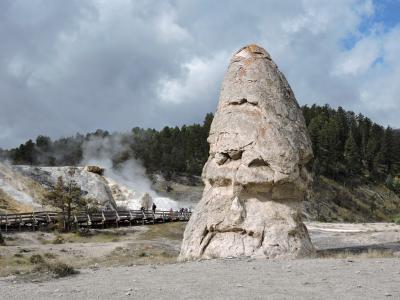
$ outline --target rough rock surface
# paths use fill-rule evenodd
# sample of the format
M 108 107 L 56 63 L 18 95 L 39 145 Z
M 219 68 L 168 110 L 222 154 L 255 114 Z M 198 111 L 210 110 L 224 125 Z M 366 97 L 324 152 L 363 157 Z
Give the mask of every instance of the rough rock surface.
M 101 205 L 112 208 L 116 208 L 116 203 L 113 197 L 112 190 L 111 190 L 107 181 L 103 176 L 88 170 L 84 167 L 73 167 L 69 166 L 61 167 L 43 167 L 21 166 L 13 166 L 13 170 L 27 177 L 32 179 L 41 185 L 47 188 L 51 188 L 55 186 L 58 177 L 62 177 L 65 183 L 71 180 L 75 181 L 82 190 L 86 192 L 88 196 L 96 199 Z
M 202 258 L 250 256 L 272 258 L 305 256 L 311 254 L 314 250 L 306 228 L 301 220 L 301 205 L 309 185 L 309 176 L 304 166 L 312 157 L 311 144 L 302 114 L 290 86 L 269 55 L 262 47 L 250 45 L 241 49 L 233 56 L 223 82 L 218 107 L 212 124 L 208 141 L 210 145 L 210 156 L 203 170 L 203 179 L 205 186 L 202 199 L 197 206 L 186 228 L 179 259 L 184 260 Z
M 170 208 L 177 209 L 179 204 L 174 200 L 168 197 L 161 197 L 148 186 L 143 185 L 143 180 L 134 181 L 137 179 L 128 177 L 112 169 L 107 169 L 97 166 L 57 166 L 51 167 L 24 165 L 8 165 L 0 163 L 0 213 L 7 212 L 30 212 L 34 209 L 38 210 L 42 209 L 53 209 L 50 207 L 43 207 L 41 204 L 45 193 L 56 185 L 57 179 L 61 176 L 65 182 L 74 181 L 82 190 L 86 195 L 97 200 L 102 208 L 109 208 L 114 209 L 118 208 L 139 210 L 142 205 L 149 209 L 154 201 L 158 209 L 169 210 Z M 149 193 L 145 198 L 147 202 L 144 206 L 142 202 L 142 197 L 145 192 Z
M 27 177 L 23 176 L 17 172 L 14 171 L 11 166 L 0 162 L 0 213 L 11 212 L 27 212 L 32 211 L 33 208 L 39 207 L 39 204 L 46 190 L 39 184 Z

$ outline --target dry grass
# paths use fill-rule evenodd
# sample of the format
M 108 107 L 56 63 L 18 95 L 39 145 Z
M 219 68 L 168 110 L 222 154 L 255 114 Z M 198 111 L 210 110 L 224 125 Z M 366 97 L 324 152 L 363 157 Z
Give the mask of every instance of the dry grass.
M 348 250 L 340 251 L 322 251 L 318 253 L 317 252 L 317 257 L 322 258 L 345 259 L 349 259 L 353 258 L 364 259 L 388 258 L 392 258 L 395 257 L 395 256 L 391 250 L 385 249 L 368 249 L 364 251 L 352 251 Z
M 179 251 L 173 247 L 167 244 L 157 243 L 147 243 L 143 242 L 139 243 L 131 244 L 126 247 L 118 247 L 111 253 L 107 257 L 101 264 L 107 266 L 126 265 L 130 265 L 137 264 L 135 265 L 150 264 L 159 264 L 172 263 L 176 261 Z
M 172 223 L 167 223 L 162 225 L 162 226 L 157 225 L 153 226 L 148 226 L 148 230 L 144 231 L 140 233 L 140 239 L 147 240 L 158 240 L 162 239 L 173 240 L 177 240 L 181 241 L 183 239 L 183 235 L 185 227 L 187 223 L 185 222 L 170 222 Z
M 182 239 L 185 223 L 177 222 L 157 225 L 134 227 L 126 227 L 118 229 L 92 230 L 90 232 L 74 233 L 40 232 L 29 232 L 6 234 L 4 237 L 8 246 L 1 246 L 0 253 L 0 276 L 16 275 L 24 277 L 40 275 L 42 277 L 61 276 L 56 274 L 60 268 L 53 267 L 61 260 L 72 268 L 83 268 L 99 266 L 128 266 L 133 265 L 174 263 L 179 253 L 179 244 Z M 97 253 L 96 248 L 99 244 L 101 254 L 91 254 L 92 250 Z M 65 267 L 66 273 L 69 269 Z
M 87 233 L 76 233 L 72 232 L 66 233 L 56 233 L 56 235 L 46 235 L 48 236 L 40 235 L 37 239 L 42 245 L 53 244 L 83 243 L 100 243 L 117 242 L 123 240 L 127 236 L 127 232 L 121 230 L 113 229 L 111 230 L 92 230 Z
M 25 277 L 33 275 L 44 274 L 47 276 L 56 277 L 63 277 L 75 274 L 78 272 L 70 265 L 60 261 L 56 260 L 55 255 L 50 253 L 44 253 L 44 255 L 38 254 L 28 255 L 21 253 L 16 253 L 13 255 L 8 255 L 0 256 L 0 277 L 12 275 L 19 275 Z
M 32 271 L 33 273 L 48 274 L 52 275 L 52 276 L 57 278 L 69 276 L 74 275 L 79 273 L 74 267 L 68 264 L 59 261 L 53 262 L 42 261 L 35 266 Z
M 32 269 L 32 265 L 30 262 L 28 257 L 22 254 L 11 255 L 2 255 L 4 254 L 0 255 L 0 277 L 16 274 L 14 275 L 23 274 L 30 272 Z

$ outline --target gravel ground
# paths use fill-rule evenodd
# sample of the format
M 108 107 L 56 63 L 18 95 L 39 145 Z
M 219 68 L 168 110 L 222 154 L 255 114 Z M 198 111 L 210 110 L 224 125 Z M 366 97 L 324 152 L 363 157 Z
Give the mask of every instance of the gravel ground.
M 177 264 L 153 265 L 89 268 L 80 270 L 81 274 L 70 277 L 39 282 L 24 281 L 14 276 L 0 278 L 0 299 L 155 299 L 338 299 L 400 299 L 400 225 L 381 223 L 374 224 L 306 223 L 314 244 L 319 251 L 370 249 L 388 249 L 397 254 L 397 258 L 366 258 L 370 256 L 357 256 L 345 259 L 334 258 L 266 261 L 268 260 L 234 259 L 203 261 Z M 55 252 L 58 247 L 67 247 L 79 252 L 83 257 L 75 259 L 89 259 L 95 251 L 100 256 L 107 249 L 112 249 L 121 243 L 74 243 L 59 245 L 41 245 L 30 239 L 28 233 L 22 233 L 20 239 L 26 237 L 26 244 L 32 244 L 31 248 L 43 247 L 42 251 L 49 251 L 50 246 Z M 1 247 L 0 251 L 17 251 L 20 246 Z M 128 240 L 131 244 L 136 235 L 127 235 Z M 181 240 L 174 240 L 178 247 Z M 153 229 L 168 229 L 163 227 L 154 227 Z
M 12 278 L 0 280 L 0 299 L 7 299 L 168 299 L 386 299 L 400 299 L 400 259 L 356 259 L 352 260 L 326 259 L 310 259 L 277 261 L 255 260 L 214 260 L 157 266 L 151 265 L 141 266 L 106 268 L 95 270 L 82 270 L 82 273 L 73 277 L 38 283 L 13 283 Z

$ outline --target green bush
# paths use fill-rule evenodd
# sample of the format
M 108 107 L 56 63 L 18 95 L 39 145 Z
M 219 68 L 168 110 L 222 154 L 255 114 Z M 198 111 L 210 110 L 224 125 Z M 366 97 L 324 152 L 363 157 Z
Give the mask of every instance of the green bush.
M 400 225 L 400 216 L 396 216 L 398 217 L 395 217 L 393 221 L 395 221 L 393 222 L 399 225 Z

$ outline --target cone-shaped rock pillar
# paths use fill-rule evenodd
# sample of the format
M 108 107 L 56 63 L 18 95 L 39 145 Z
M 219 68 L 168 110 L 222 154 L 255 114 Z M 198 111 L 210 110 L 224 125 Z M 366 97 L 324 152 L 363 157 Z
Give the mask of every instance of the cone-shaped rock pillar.
M 208 141 L 210 145 L 210 155 L 203 169 L 203 179 L 205 186 L 202 199 L 197 206 L 186 228 L 179 259 L 185 260 L 204 258 L 252 256 L 269 258 L 286 257 L 298 257 L 312 254 L 314 250 L 306 228 L 301 220 L 301 208 L 310 180 L 305 165 L 312 157 L 312 150 L 304 119 L 290 86 L 269 55 L 264 49 L 256 45 L 248 45 L 233 55 L 222 85 L 220 98 L 216 114 L 212 123 Z

